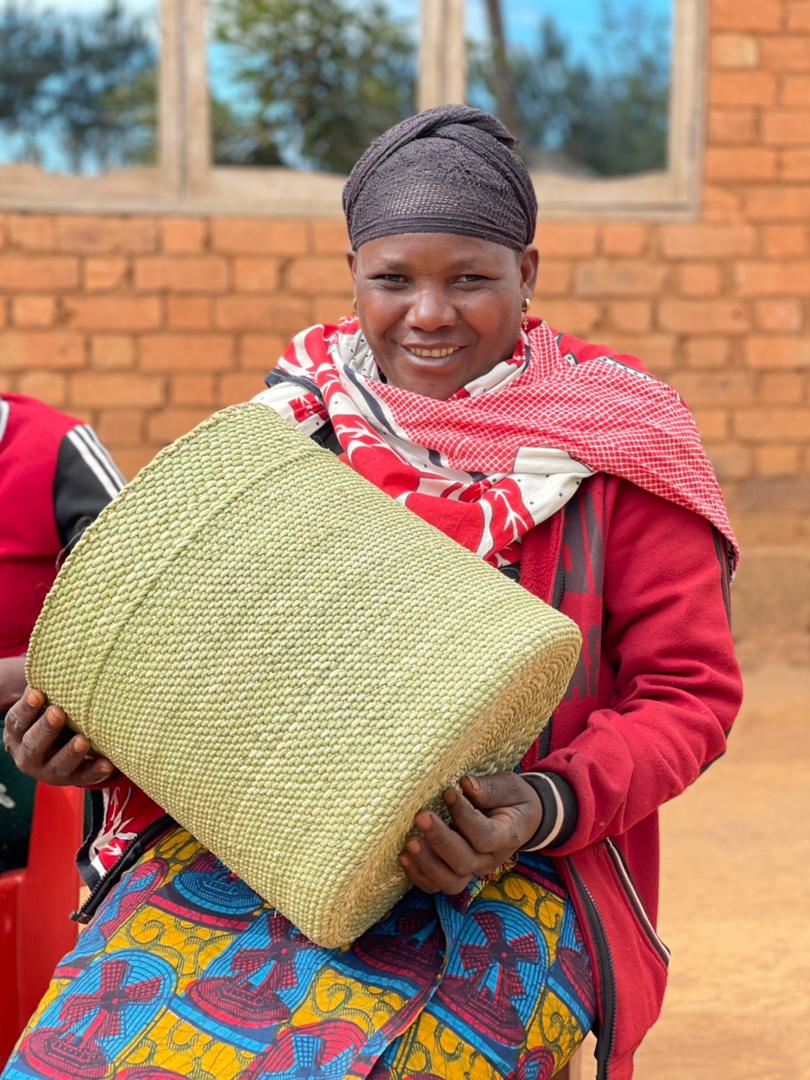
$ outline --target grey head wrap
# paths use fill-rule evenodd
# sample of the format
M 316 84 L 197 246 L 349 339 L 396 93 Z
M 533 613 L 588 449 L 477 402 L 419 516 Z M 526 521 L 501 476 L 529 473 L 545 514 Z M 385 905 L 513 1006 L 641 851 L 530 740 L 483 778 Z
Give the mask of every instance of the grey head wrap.
M 501 122 L 488 113 L 464 105 L 445 105 L 421 112 L 395 125 L 372 143 L 355 164 L 343 189 L 343 206 L 354 251 L 369 240 L 400 233 L 444 232 L 476 237 L 521 250 L 533 242 L 538 204 L 528 171 L 515 150 L 516 140 Z

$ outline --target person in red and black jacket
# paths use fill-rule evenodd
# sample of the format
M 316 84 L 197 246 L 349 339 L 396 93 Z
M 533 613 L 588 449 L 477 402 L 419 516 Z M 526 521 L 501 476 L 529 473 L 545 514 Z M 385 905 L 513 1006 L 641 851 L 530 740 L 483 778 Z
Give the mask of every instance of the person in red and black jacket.
M 110 455 L 90 426 L 28 396 L 7 394 L 0 397 L 0 633 L 0 718 L 25 688 L 24 664 L 28 641 L 43 602 L 62 562 L 87 527 L 125 483 Z M 6 755 L 0 758 L 0 869 L 11 869 L 25 864 L 33 782 L 20 774 Z M 76 756 L 75 782 L 93 782 L 105 768 L 104 762 L 87 755 L 88 748 L 81 741 L 68 752 Z

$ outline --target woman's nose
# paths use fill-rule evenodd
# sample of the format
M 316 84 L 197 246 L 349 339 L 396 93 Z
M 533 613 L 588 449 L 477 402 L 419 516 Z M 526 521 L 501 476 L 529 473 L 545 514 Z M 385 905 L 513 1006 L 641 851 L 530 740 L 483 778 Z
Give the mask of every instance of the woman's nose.
M 406 318 L 406 323 L 410 328 L 429 332 L 455 323 L 457 316 L 455 309 L 444 294 L 435 290 L 424 289 L 418 292 L 413 296 Z

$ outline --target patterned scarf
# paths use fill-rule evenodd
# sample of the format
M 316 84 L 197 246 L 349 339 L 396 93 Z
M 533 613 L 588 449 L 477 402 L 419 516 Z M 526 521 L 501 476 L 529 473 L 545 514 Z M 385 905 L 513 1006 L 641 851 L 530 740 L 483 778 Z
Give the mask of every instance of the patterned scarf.
M 674 390 L 649 375 L 606 355 L 579 362 L 571 352 L 563 357 L 556 336 L 542 320 L 531 320 L 513 355 L 442 402 L 384 383 L 355 317 L 331 326 L 316 325 L 298 334 L 267 379 L 268 388 L 253 399 L 270 407 L 310 436 L 331 422 L 344 459 L 359 473 L 427 521 L 496 567 L 519 562 L 522 539 L 533 526 L 547 519 L 572 498 L 583 478 L 598 472 L 614 474 L 708 519 L 729 542 L 732 567 L 737 563 L 738 550 L 715 474 L 702 446 L 696 423 Z

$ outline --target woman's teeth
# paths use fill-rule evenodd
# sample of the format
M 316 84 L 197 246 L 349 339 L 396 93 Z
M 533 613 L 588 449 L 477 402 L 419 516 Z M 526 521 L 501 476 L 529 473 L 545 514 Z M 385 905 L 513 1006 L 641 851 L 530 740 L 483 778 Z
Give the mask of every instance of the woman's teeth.
M 438 349 L 423 349 L 411 347 L 408 351 L 416 356 L 424 358 L 443 358 L 448 356 L 457 351 L 457 347 Z

